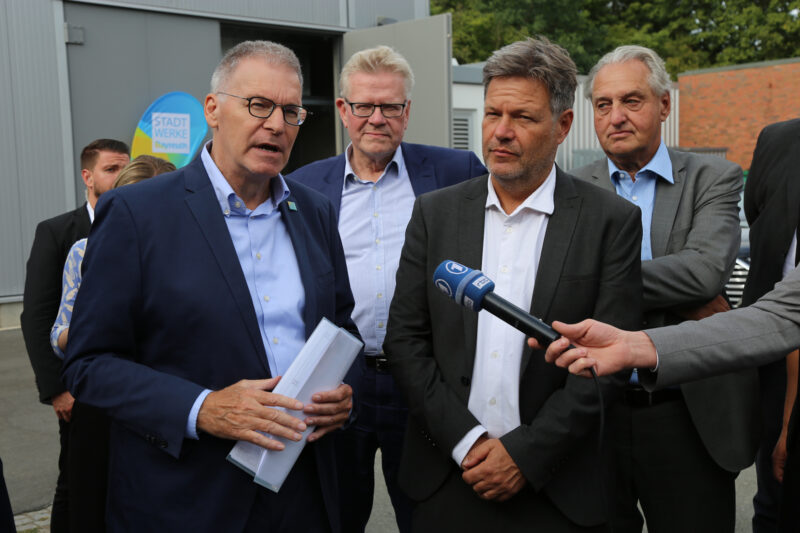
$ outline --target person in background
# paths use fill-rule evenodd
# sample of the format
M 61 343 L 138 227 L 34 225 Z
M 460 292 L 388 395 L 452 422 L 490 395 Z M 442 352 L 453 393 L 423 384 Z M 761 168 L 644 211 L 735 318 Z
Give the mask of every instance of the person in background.
M 288 176 L 325 194 L 334 205 L 355 301 L 353 318 L 366 343 L 361 380 L 354 388 L 359 402 L 359 413 L 354 423 L 337 435 L 337 467 L 339 471 L 342 526 L 346 532 L 363 532 L 369 519 L 373 502 L 375 453 L 380 448 L 384 476 L 395 513 L 396 522 L 401 533 L 410 532 L 412 504 L 398 486 L 397 477 L 408 411 L 401 394 L 392 377 L 382 348 L 390 304 L 394 293 L 395 277 L 405 232 L 415 198 L 421 194 L 463 181 L 487 172 L 473 152 L 402 142 L 410 116 L 414 77 L 410 66 L 404 57 L 389 47 L 380 46 L 355 53 L 344 66 L 340 77 L 341 97 L 335 101 L 342 121 L 352 141 L 343 154 L 302 167 Z
M 70 444 L 67 465 L 68 476 L 71 481 L 69 506 L 70 530 L 74 533 L 86 531 L 105 531 L 105 502 L 107 498 L 109 419 L 102 411 L 77 400 L 73 406 L 69 435 Z M 56 355 L 63 360 L 74 302 L 81 283 L 81 266 L 88 239 L 84 238 L 75 242 L 69 252 L 63 269 L 62 296 L 57 316 L 51 331 L 51 344 Z M 111 189 L 135 183 L 162 173 L 175 170 L 175 166 L 170 162 L 148 155 L 141 155 L 125 166 L 116 179 Z
M 40 402 L 52 405 L 59 422 L 60 452 L 58 462 L 59 469 L 51 515 L 51 529 L 53 533 L 69 532 L 69 492 L 70 482 L 67 471 L 67 462 L 69 454 L 69 429 L 74 399 L 61 380 L 61 361 L 53 356 L 53 350 L 49 342 L 49 333 L 56 317 L 61 295 L 61 282 L 64 263 L 71 246 L 76 241 L 87 236 L 94 217 L 94 208 L 100 196 L 110 189 L 121 170 L 129 161 L 129 148 L 125 143 L 112 139 L 97 139 L 84 147 L 80 154 L 81 176 L 86 187 L 86 203 L 74 210 L 43 221 L 38 224 L 27 265 L 23 299 L 23 309 L 20 319 L 25 345 L 34 371 Z
M 765 127 L 759 135 L 745 186 L 743 206 L 749 227 L 750 251 L 750 266 L 742 298 L 742 305 L 749 305 L 768 292 L 795 267 L 800 259 L 797 236 L 800 225 L 800 180 L 797 175 L 800 164 L 800 117 Z M 792 399 L 796 395 L 798 354 L 795 349 L 784 361 L 774 361 L 759 368 L 762 433 L 756 463 L 758 489 L 753 499 L 754 513 L 752 523 L 753 533 L 774 533 L 782 510 L 780 472 L 786 453 L 788 423 L 792 409 Z M 785 510 L 797 507 L 790 503 Z
M 592 105 L 596 135 L 607 156 L 572 173 L 639 206 L 642 212 L 642 264 L 644 325 L 655 327 L 698 318 L 730 309 L 722 293 L 733 267 L 740 242 L 738 206 L 742 184 L 741 167 L 719 157 L 669 150 L 661 139 L 661 126 L 671 112 L 670 79 L 660 56 L 646 47 L 627 45 L 618 48 L 602 57 L 589 73 L 585 92 Z M 614 460 L 611 491 L 613 503 L 612 528 L 619 533 L 640 533 L 643 527 L 642 509 L 649 533 L 670 533 L 680 531 L 711 531 L 732 533 L 735 525 L 735 476 L 754 461 L 758 433 L 757 376 L 751 369 L 655 392 L 643 389 L 634 370 L 621 401 L 609 413 L 609 434 Z

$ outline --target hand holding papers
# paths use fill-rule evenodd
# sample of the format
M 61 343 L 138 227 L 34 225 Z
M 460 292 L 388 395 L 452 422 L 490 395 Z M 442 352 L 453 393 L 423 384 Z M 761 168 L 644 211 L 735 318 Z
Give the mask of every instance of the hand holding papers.
M 305 404 L 310 403 L 313 394 L 334 389 L 338 387 L 362 347 L 363 343 L 344 329 L 338 327 L 324 318 L 309 338 L 273 392 L 296 399 Z M 307 437 L 314 431 L 314 427 L 310 427 L 305 430 L 302 440 L 298 441 L 275 437 L 286 446 L 283 451 L 270 451 L 248 442 L 238 441 L 230 453 L 227 459 L 254 476 L 254 481 L 273 491 L 278 491 L 305 446 Z

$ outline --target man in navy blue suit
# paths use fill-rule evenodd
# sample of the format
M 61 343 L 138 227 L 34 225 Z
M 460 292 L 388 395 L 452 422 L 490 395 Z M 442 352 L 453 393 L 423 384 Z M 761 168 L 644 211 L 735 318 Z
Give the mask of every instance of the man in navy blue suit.
M 214 137 L 195 161 L 180 170 L 140 184 L 110 191 L 99 204 L 83 265 L 84 279 L 74 309 L 64 373 L 69 390 L 82 402 L 104 409 L 112 418 L 107 524 L 109 531 L 180 531 L 339 532 L 334 444 L 325 434 L 344 425 L 352 406 L 350 385 L 315 394 L 310 405 L 270 392 L 323 316 L 356 332 L 350 317 L 353 305 L 334 209 L 323 196 L 280 175 L 307 112 L 302 106 L 302 76 L 298 60 L 291 50 L 271 42 L 247 41 L 229 50 L 216 69 L 203 107 Z M 225 460 L 236 439 L 245 440 L 275 451 L 284 448 L 275 436 L 298 440 L 307 425 L 317 427 L 279 493 L 260 488 L 246 473 Z
M 487 173 L 486 169 L 472 152 L 402 142 L 410 115 L 413 72 L 404 57 L 385 45 L 355 53 L 343 67 L 340 78 L 341 96 L 335 103 L 351 141 L 344 154 L 310 164 L 292 173 L 290 177 L 310 186 L 326 195 L 332 202 L 336 211 L 355 303 L 353 318 L 366 343 L 361 379 L 355 387 L 360 402 L 357 420 L 339 435 L 337 457 L 340 480 L 342 530 L 349 532 L 364 531 L 371 512 L 374 484 L 373 466 L 376 450 L 381 448 L 383 472 L 401 533 L 410 531 L 412 507 L 409 498 L 398 489 L 397 474 L 408 412 L 405 403 L 388 370 L 387 360 L 382 350 L 390 302 L 394 293 L 395 277 L 406 228 L 416 196 Z

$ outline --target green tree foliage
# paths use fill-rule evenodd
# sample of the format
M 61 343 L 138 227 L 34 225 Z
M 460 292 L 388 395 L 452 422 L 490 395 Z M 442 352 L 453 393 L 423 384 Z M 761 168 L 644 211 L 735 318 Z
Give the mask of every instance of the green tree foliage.
M 661 0 L 645 1 L 611 0 L 431 0 L 432 13 L 452 12 L 453 21 L 453 55 L 462 63 L 483 61 L 497 48 L 529 35 L 543 35 L 562 45 L 570 52 L 580 71 L 585 73 L 604 53 L 621 44 L 640 44 L 654 49 L 665 59 L 668 69 L 673 76 L 686 70 L 800 56 L 800 0 Z

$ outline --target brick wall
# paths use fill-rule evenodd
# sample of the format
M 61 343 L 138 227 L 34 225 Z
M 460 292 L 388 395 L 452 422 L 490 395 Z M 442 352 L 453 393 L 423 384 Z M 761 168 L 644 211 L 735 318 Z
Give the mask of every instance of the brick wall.
M 745 170 L 749 168 L 758 134 L 764 126 L 776 122 L 800 117 L 800 58 L 694 71 L 679 75 L 680 99 L 680 115 L 679 138 L 681 147 L 728 147 L 727 158 L 741 165 Z

